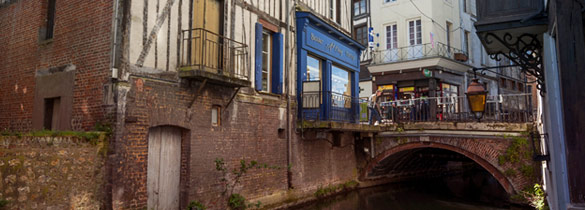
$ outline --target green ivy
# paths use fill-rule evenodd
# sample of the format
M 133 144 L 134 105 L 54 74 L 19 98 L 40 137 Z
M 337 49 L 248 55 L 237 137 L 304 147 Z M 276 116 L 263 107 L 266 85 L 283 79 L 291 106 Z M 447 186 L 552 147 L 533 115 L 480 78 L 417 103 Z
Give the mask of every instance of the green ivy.
M 206 210 L 206 208 L 203 204 L 198 201 L 191 201 L 187 207 L 187 210 Z

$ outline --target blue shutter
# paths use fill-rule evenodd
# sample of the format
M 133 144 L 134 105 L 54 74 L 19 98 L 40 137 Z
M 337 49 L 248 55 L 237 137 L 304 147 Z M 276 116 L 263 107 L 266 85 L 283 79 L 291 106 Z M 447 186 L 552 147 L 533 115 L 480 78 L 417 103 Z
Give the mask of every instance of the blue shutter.
M 255 88 L 258 92 L 262 90 L 262 49 L 263 45 L 262 40 L 262 34 L 263 28 L 262 24 L 258 23 L 256 23 L 255 30 L 255 48 L 256 46 L 255 53 Z
M 274 33 L 273 36 L 273 55 L 272 62 L 273 60 L 272 73 L 272 93 L 278 94 L 282 94 L 283 92 L 283 61 L 283 52 L 284 54 L 283 45 L 283 34 L 281 33 Z

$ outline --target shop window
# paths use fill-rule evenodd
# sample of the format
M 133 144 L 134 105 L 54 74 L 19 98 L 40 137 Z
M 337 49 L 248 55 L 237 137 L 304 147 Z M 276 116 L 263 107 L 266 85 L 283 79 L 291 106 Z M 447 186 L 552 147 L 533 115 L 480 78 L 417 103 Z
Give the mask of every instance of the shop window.
M 354 16 L 359 16 L 365 14 L 366 14 L 367 10 L 366 5 L 366 0 L 354 0 Z
M 309 55 L 307 58 L 307 81 L 320 81 L 321 79 L 321 73 L 322 65 L 321 60 L 315 57 Z
M 409 41 L 410 45 L 418 45 L 422 44 L 421 20 L 419 19 L 417 20 L 415 20 L 409 21 Z
M 368 44 L 368 37 L 367 26 L 365 25 L 361 25 L 363 26 L 359 26 L 355 27 L 354 32 L 355 39 L 361 44 L 365 46 Z
M 335 65 L 332 65 L 332 75 L 331 79 L 332 91 L 333 106 L 337 107 L 341 107 L 350 108 L 351 106 L 351 80 L 349 71 L 341 68 Z
M 57 130 L 59 123 L 60 119 L 59 115 L 60 111 L 60 97 L 56 97 L 58 98 L 46 98 L 44 102 L 44 121 L 43 128 L 47 130 Z
M 396 49 L 398 44 L 397 39 L 397 25 L 395 24 L 391 25 L 386 26 L 386 49 Z
M 221 121 L 220 118 L 221 120 L 220 114 L 221 116 L 221 107 L 217 105 L 213 105 L 211 111 L 211 120 L 212 126 L 219 126 Z
M 254 67 L 255 89 L 262 92 L 278 94 L 282 94 L 283 78 L 283 63 L 284 65 L 283 56 L 284 51 L 283 44 L 283 34 L 270 30 L 264 30 L 262 23 L 256 23 L 255 52 L 255 65 Z M 273 26 L 268 28 L 278 28 Z

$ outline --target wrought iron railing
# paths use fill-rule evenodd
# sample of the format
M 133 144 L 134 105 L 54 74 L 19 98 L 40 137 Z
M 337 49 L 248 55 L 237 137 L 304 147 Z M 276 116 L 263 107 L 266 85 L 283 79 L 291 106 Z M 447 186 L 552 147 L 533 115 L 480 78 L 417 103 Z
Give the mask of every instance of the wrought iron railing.
M 182 30 L 181 64 L 180 62 L 181 70 L 199 70 L 206 71 L 230 77 L 247 80 L 250 80 L 250 71 L 248 63 L 249 58 L 247 45 L 220 35 L 202 28 Z
M 328 121 L 351 122 L 349 123 L 357 122 L 357 114 L 356 109 L 359 109 L 359 98 L 333 92 L 326 92 L 316 91 L 314 92 L 307 92 L 303 93 L 301 98 L 302 102 L 301 116 L 303 120 Z
M 383 123 L 418 122 L 435 121 L 446 121 L 461 122 L 478 121 L 469 110 L 466 96 L 454 96 L 448 97 L 416 98 L 417 99 L 399 100 L 380 103 L 381 116 Z M 513 95 L 504 95 L 488 96 L 486 104 L 486 109 L 481 120 L 483 122 L 499 122 L 522 123 L 535 121 L 535 112 L 533 108 L 531 94 L 515 94 Z M 371 117 L 371 113 L 367 116 Z
M 390 63 L 402 61 L 413 60 L 425 58 L 438 57 L 443 57 L 453 59 L 466 59 L 466 54 L 461 50 L 447 45 L 439 42 L 431 44 L 431 43 L 417 45 L 413 45 L 399 48 L 380 50 L 373 52 L 373 64 L 379 64 Z M 457 55 L 465 55 L 464 58 L 458 58 Z

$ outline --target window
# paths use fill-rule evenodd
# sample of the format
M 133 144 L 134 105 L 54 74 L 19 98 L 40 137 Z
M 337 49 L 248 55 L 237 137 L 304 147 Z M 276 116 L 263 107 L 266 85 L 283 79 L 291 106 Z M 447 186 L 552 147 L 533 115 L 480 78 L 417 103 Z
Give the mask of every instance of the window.
M 452 35 L 451 36 L 452 31 L 451 33 L 452 27 L 452 23 L 448 22 L 446 22 L 446 36 L 447 48 L 448 46 L 447 50 L 450 51 L 451 43 L 451 37 Z
M 443 105 L 443 112 L 446 113 L 454 113 L 458 112 L 459 108 L 458 102 L 456 99 L 452 100 L 457 97 L 458 97 L 458 86 L 445 83 L 441 83 L 441 89 L 443 94 L 444 100 L 445 105 Z
M 470 32 L 468 31 L 464 31 L 463 50 L 463 52 L 469 56 L 470 58 L 471 52 L 470 53 L 471 46 L 470 48 L 471 43 L 470 36 Z
M 254 67 L 254 86 L 256 91 L 278 94 L 283 94 L 283 68 L 284 64 L 283 57 L 284 50 L 283 37 L 282 33 L 276 32 L 278 31 L 278 27 L 264 20 L 260 20 L 256 23 L 255 36 Z M 266 28 L 262 25 L 265 24 Z
M 507 84 L 506 85 L 507 82 L 505 78 L 500 78 L 500 85 L 501 87 L 499 88 L 506 88 Z
M 46 28 L 45 39 L 51 39 L 53 38 L 54 24 L 55 18 L 55 14 L 56 0 L 48 0 L 48 4 L 47 6 L 48 10 L 47 11 Z
M 321 60 L 312 56 L 309 55 L 307 58 L 307 81 L 320 81 L 321 76 L 320 72 L 322 67 Z
M 354 16 L 358 16 L 366 13 L 367 10 L 366 5 L 366 0 L 354 0 Z
M 422 38 L 421 25 L 421 21 L 420 19 L 418 20 L 409 21 L 409 41 L 410 45 L 418 45 L 422 44 Z
M 272 45 L 273 45 L 272 40 L 272 36 L 269 31 L 264 31 L 262 35 L 262 91 L 269 92 L 271 89 L 271 72 Z
M 386 27 L 386 49 L 396 49 L 398 44 L 397 39 L 397 25 L 395 24 L 387 26 Z
M 213 105 L 211 111 L 211 120 L 212 126 L 219 126 L 220 124 L 221 107 L 217 105 Z
M 354 38 L 361 44 L 365 46 L 369 45 L 368 44 L 368 37 L 367 26 L 365 25 L 361 26 L 359 26 L 355 27 L 355 31 L 354 33 L 355 37 Z
M 339 67 L 335 65 L 332 65 L 332 75 L 331 79 L 332 89 L 332 99 L 334 107 L 340 107 L 351 108 L 351 82 L 350 73 L 346 70 Z
M 398 0 L 383 0 L 385 4 L 386 3 L 395 2 Z
M 43 128 L 47 130 L 57 130 L 59 124 L 60 102 L 60 97 L 56 97 L 58 98 L 47 98 L 45 99 L 44 110 L 44 121 Z

